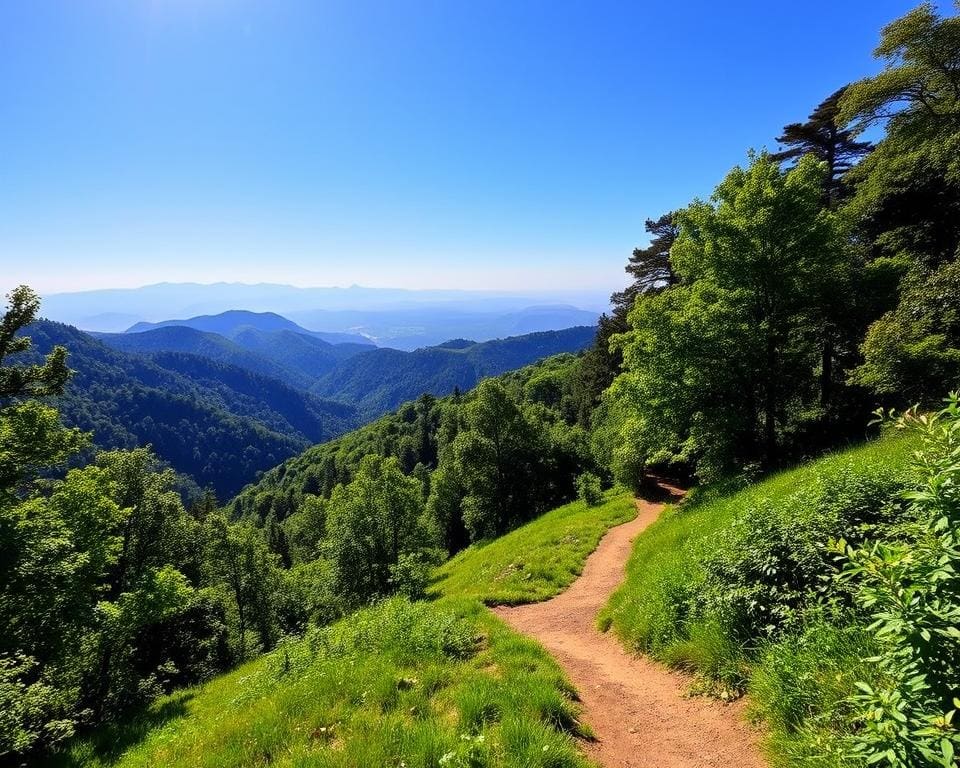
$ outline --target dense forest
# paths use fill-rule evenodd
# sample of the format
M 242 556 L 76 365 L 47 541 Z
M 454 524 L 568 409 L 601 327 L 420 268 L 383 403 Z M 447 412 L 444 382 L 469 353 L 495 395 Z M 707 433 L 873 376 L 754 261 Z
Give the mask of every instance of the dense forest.
M 221 508 L 210 494 L 184 507 L 172 474 L 145 448 L 101 452 L 61 469 L 90 442 L 80 430 L 62 424 L 53 398 L 69 389 L 71 340 L 29 358 L 38 300 L 28 288 L 16 289 L 0 325 L 0 603 L 0 754 L 32 759 L 181 685 L 204 680 L 256 654 L 280 648 L 289 671 L 288 637 L 333 624 L 307 640 L 319 659 L 361 658 L 366 625 L 408 623 L 407 639 L 460 626 L 454 618 L 429 632 L 427 597 L 436 566 L 461 551 L 502 536 L 549 510 L 579 497 L 583 510 L 599 505 L 612 481 L 641 493 L 651 477 L 664 475 L 699 485 L 690 498 L 639 542 L 627 582 L 603 617 L 629 646 L 696 673 L 703 692 L 729 698 L 750 690 L 773 731 L 770 753 L 781 766 L 955 766 L 960 738 L 954 719 L 960 696 L 960 404 L 947 393 L 960 387 L 960 20 L 925 4 L 884 28 L 876 53 L 883 71 L 826 95 L 805 120 L 784 127 L 776 152 L 754 151 L 720 181 L 711 196 L 647 221 L 650 244 L 634 251 L 626 266 L 632 282 L 617 295 L 586 353 L 558 355 L 442 397 L 421 393 L 381 419 L 281 462 Z M 498 370 L 470 345 L 455 343 L 428 355 L 470 360 L 480 378 Z M 371 351 L 352 356 L 345 384 L 356 397 L 376 375 L 360 363 Z M 478 727 L 460 734 L 468 742 L 510 705 L 476 703 Z M 190 368 L 192 378 L 224 380 L 190 359 L 163 351 L 171 371 Z M 367 414 L 417 390 L 405 382 L 391 394 L 371 394 Z M 419 682 L 390 672 L 386 702 Z M 472 653 L 457 632 L 445 665 Z M 240 384 L 218 395 L 220 407 L 242 402 Z M 894 429 L 905 434 L 858 448 L 849 446 Z M 498 764 L 482 746 L 464 765 Z M 564 752 L 556 761 L 506 764 L 578 765 Z M 570 724 L 569 712 L 558 704 L 552 723 Z M 508 344 L 495 353 L 519 365 Z M 533 359 L 552 349 L 536 341 Z
M 410 352 L 375 348 L 369 344 L 324 341 L 277 315 L 228 313 L 199 319 L 231 336 L 186 326 L 166 326 L 138 333 L 94 336 L 62 324 L 38 319 L 24 331 L 33 341 L 21 361 L 38 363 L 58 345 L 67 347 L 73 376 L 57 402 L 65 423 L 91 433 L 95 448 L 116 449 L 148 445 L 181 476 L 179 482 L 188 502 L 209 488 L 224 501 L 261 474 L 314 445 L 338 436 L 425 392 L 440 394 L 472 388 L 482 376 L 504 372 L 558 351 L 578 351 L 592 342 L 592 328 L 575 328 L 477 343 L 463 341 Z

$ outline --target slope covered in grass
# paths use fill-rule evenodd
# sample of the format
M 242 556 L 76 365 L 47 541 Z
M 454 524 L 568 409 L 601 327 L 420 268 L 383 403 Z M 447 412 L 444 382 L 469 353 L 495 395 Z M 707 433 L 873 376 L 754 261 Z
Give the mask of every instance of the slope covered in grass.
M 578 731 L 573 693 L 557 666 L 538 645 L 517 635 L 472 600 L 445 600 L 434 603 L 414 603 L 396 597 L 308 635 L 211 682 L 161 699 L 140 717 L 74 743 L 67 753 L 57 756 L 50 765 L 131 768 L 162 766 L 221 768 L 237 766 L 452 766 L 514 766 L 528 768 L 576 768 L 586 763 L 578 754 L 572 735 Z
M 898 497 L 913 477 L 909 458 L 914 442 L 894 436 L 825 457 L 735 491 L 718 488 L 691 495 L 686 503 L 669 508 L 637 538 L 625 581 L 600 615 L 601 628 L 611 627 L 627 647 L 696 674 L 697 687 L 725 698 L 749 691 L 755 712 L 770 726 L 774 765 L 834 766 L 826 744 L 845 727 L 839 714 L 856 680 L 870 679 L 861 661 L 872 654 L 870 638 L 843 587 L 831 578 L 837 567 L 830 541 L 843 538 L 852 543 L 894 534 L 903 517 Z
M 603 535 L 611 526 L 626 522 L 637 515 L 632 495 L 622 488 L 606 492 L 603 504 L 593 507 L 579 500 L 553 510 L 498 539 L 469 547 L 441 567 L 433 589 L 438 594 L 474 597 L 487 604 L 519 604 L 541 601 L 559 593 L 579 575 L 587 557 L 597 546 Z
M 538 644 L 515 633 L 480 604 L 533 602 L 557 594 L 575 578 L 607 529 L 636 515 L 631 493 L 618 488 L 606 493 L 603 504 L 591 507 L 580 501 L 565 505 L 495 541 L 468 549 L 440 569 L 436 601 L 419 604 L 396 597 L 350 616 L 329 627 L 311 630 L 307 635 L 210 682 L 166 696 L 137 717 L 78 740 L 49 764 L 61 768 L 145 768 L 158 765 L 218 768 L 229 766 L 427 766 L 573 768 L 587 765 L 573 739 L 582 733 L 574 691 L 553 659 Z

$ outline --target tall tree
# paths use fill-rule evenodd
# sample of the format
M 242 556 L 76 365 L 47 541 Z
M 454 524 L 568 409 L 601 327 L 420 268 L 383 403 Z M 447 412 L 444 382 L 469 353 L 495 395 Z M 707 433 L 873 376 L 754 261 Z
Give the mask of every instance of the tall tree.
M 905 277 L 887 302 L 881 302 L 862 347 L 864 362 L 854 373 L 854 379 L 870 388 L 880 400 L 899 405 L 942 396 L 944 388 L 956 386 L 960 344 L 957 328 L 957 261 L 960 256 L 960 16 L 941 16 L 933 4 L 926 3 L 884 27 L 875 55 L 885 64 L 881 73 L 850 85 L 841 100 L 841 119 L 853 121 L 855 125 L 886 124 L 887 134 L 874 151 L 850 175 L 856 180 L 856 193 L 847 206 L 848 217 L 857 224 L 860 242 L 869 243 L 870 268 L 896 266 Z
M 485 380 L 479 387 L 473 400 L 464 406 L 465 428 L 460 431 L 454 443 L 455 460 L 466 494 L 463 503 L 463 518 L 473 540 L 499 535 L 537 513 L 536 490 L 538 474 L 546 453 L 541 434 L 525 416 L 519 402 L 496 380 Z
M 696 202 L 676 215 L 680 231 L 670 259 L 681 283 L 646 301 L 638 302 L 630 316 L 632 329 L 625 339 L 625 373 L 615 382 L 612 398 L 622 401 L 616 410 L 628 414 L 620 432 L 620 454 L 642 453 L 641 460 L 624 455 L 617 463 L 634 468 L 648 460 L 695 461 L 702 475 L 713 474 L 754 459 L 773 467 L 780 461 L 780 436 L 802 418 L 816 389 L 816 351 L 813 342 L 821 325 L 825 291 L 846 269 L 836 217 L 820 205 L 825 165 L 808 155 L 785 173 L 769 156 L 761 155 L 747 169 L 735 168 L 718 187 L 711 202 Z
M 594 343 L 586 353 L 577 374 L 579 382 L 578 422 L 589 427 L 590 416 L 600 401 L 601 396 L 621 370 L 623 360 L 620 348 L 611 344 L 611 338 L 628 330 L 627 316 L 639 296 L 651 296 L 677 283 L 678 277 L 670 264 L 670 250 L 677 236 L 677 228 L 671 211 L 655 219 L 646 219 L 645 230 L 652 238 L 645 248 L 635 248 L 624 270 L 634 279 L 626 288 L 611 295 L 612 313 L 601 315 Z
M 846 88 L 836 91 L 819 104 L 804 123 L 793 123 L 786 126 L 777 140 L 783 149 L 770 156 L 775 162 L 792 165 L 807 154 L 812 155 L 825 164 L 826 168 L 823 184 L 823 205 L 828 208 L 834 208 L 853 191 L 845 176 L 873 148 L 869 142 L 856 140 L 860 131 L 843 125 L 840 116 L 840 102 Z M 855 344 L 844 344 L 848 329 L 855 336 L 863 331 L 861 327 L 854 328 L 849 313 L 827 312 L 824 318 L 821 340 L 820 403 L 822 407 L 829 407 L 836 382 L 835 360 L 838 346 L 851 347 Z M 840 308 L 844 304 L 842 293 L 849 285 L 839 285 L 835 302 L 830 302 L 829 306 Z
M 840 121 L 840 101 L 845 91 L 845 86 L 831 94 L 811 113 L 806 122 L 787 124 L 777 140 L 783 149 L 771 155 L 775 162 L 795 164 L 805 154 L 812 154 L 827 165 L 827 171 L 824 181 L 824 200 L 827 207 L 832 207 L 849 194 L 849 188 L 844 181 L 845 174 L 872 149 L 870 142 L 856 140 L 858 133 L 855 129 L 844 126 Z
M 851 122 L 857 128 L 879 122 L 886 124 L 887 136 L 852 174 L 857 191 L 850 205 L 851 215 L 859 222 L 863 239 L 872 244 L 873 255 L 907 259 L 911 265 L 930 270 L 956 257 L 960 241 L 960 16 L 942 17 L 931 3 L 926 3 L 885 27 L 874 55 L 884 63 L 882 72 L 849 85 L 840 100 L 840 121 Z
M 670 250 L 678 234 L 678 228 L 672 211 L 655 219 L 647 219 L 645 223 L 645 231 L 652 236 L 649 244 L 644 248 L 635 248 L 624 270 L 633 277 L 633 282 L 624 290 L 613 294 L 611 298 L 615 316 L 624 321 L 627 314 L 640 294 L 652 294 L 678 283 L 678 277 L 672 267 L 670 260 Z
M 418 552 L 428 545 L 428 536 L 423 517 L 422 487 L 415 478 L 405 476 L 400 469 L 397 459 L 368 455 L 362 461 L 354 479 L 346 486 L 337 486 L 330 500 L 327 521 L 328 550 L 337 589 L 347 605 L 356 606 L 374 597 L 389 594 L 393 589 L 395 570 L 404 555 Z

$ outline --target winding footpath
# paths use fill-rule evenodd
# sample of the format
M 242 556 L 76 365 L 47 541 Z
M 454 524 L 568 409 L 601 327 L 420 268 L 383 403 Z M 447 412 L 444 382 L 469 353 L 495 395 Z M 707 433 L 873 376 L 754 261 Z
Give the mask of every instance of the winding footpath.
M 638 517 L 609 531 L 586 561 L 582 574 L 566 591 L 546 602 L 513 607 L 497 607 L 492 610 L 518 631 L 539 641 L 558 661 L 579 693 L 583 708 L 583 718 L 597 738 L 583 743 L 588 755 L 605 768 L 764 768 L 758 743 L 760 735 L 745 721 L 742 702 L 727 704 L 704 697 L 687 697 L 690 679 L 643 658 L 630 655 L 611 634 L 601 633 L 595 626 L 596 615 L 625 577 L 625 568 L 635 537 L 658 517 L 664 504 L 637 500 Z

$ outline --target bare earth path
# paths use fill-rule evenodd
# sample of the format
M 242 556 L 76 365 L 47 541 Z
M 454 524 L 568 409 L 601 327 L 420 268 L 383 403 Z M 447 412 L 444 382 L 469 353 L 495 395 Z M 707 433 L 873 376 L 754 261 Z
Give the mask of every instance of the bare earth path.
M 633 539 L 658 516 L 664 505 L 646 501 L 637 501 L 638 516 L 632 521 L 611 529 L 587 560 L 582 574 L 565 592 L 546 602 L 515 607 L 496 607 L 494 612 L 519 631 L 538 640 L 555 656 L 578 691 L 583 703 L 583 717 L 596 736 L 596 741 L 584 743 L 587 754 L 606 768 L 761 768 L 765 765 L 758 747 L 758 735 L 743 719 L 742 703 L 726 704 L 702 697 L 684 697 L 690 680 L 643 658 L 632 657 L 615 638 L 594 628 L 597 613 L 623 578 Z

